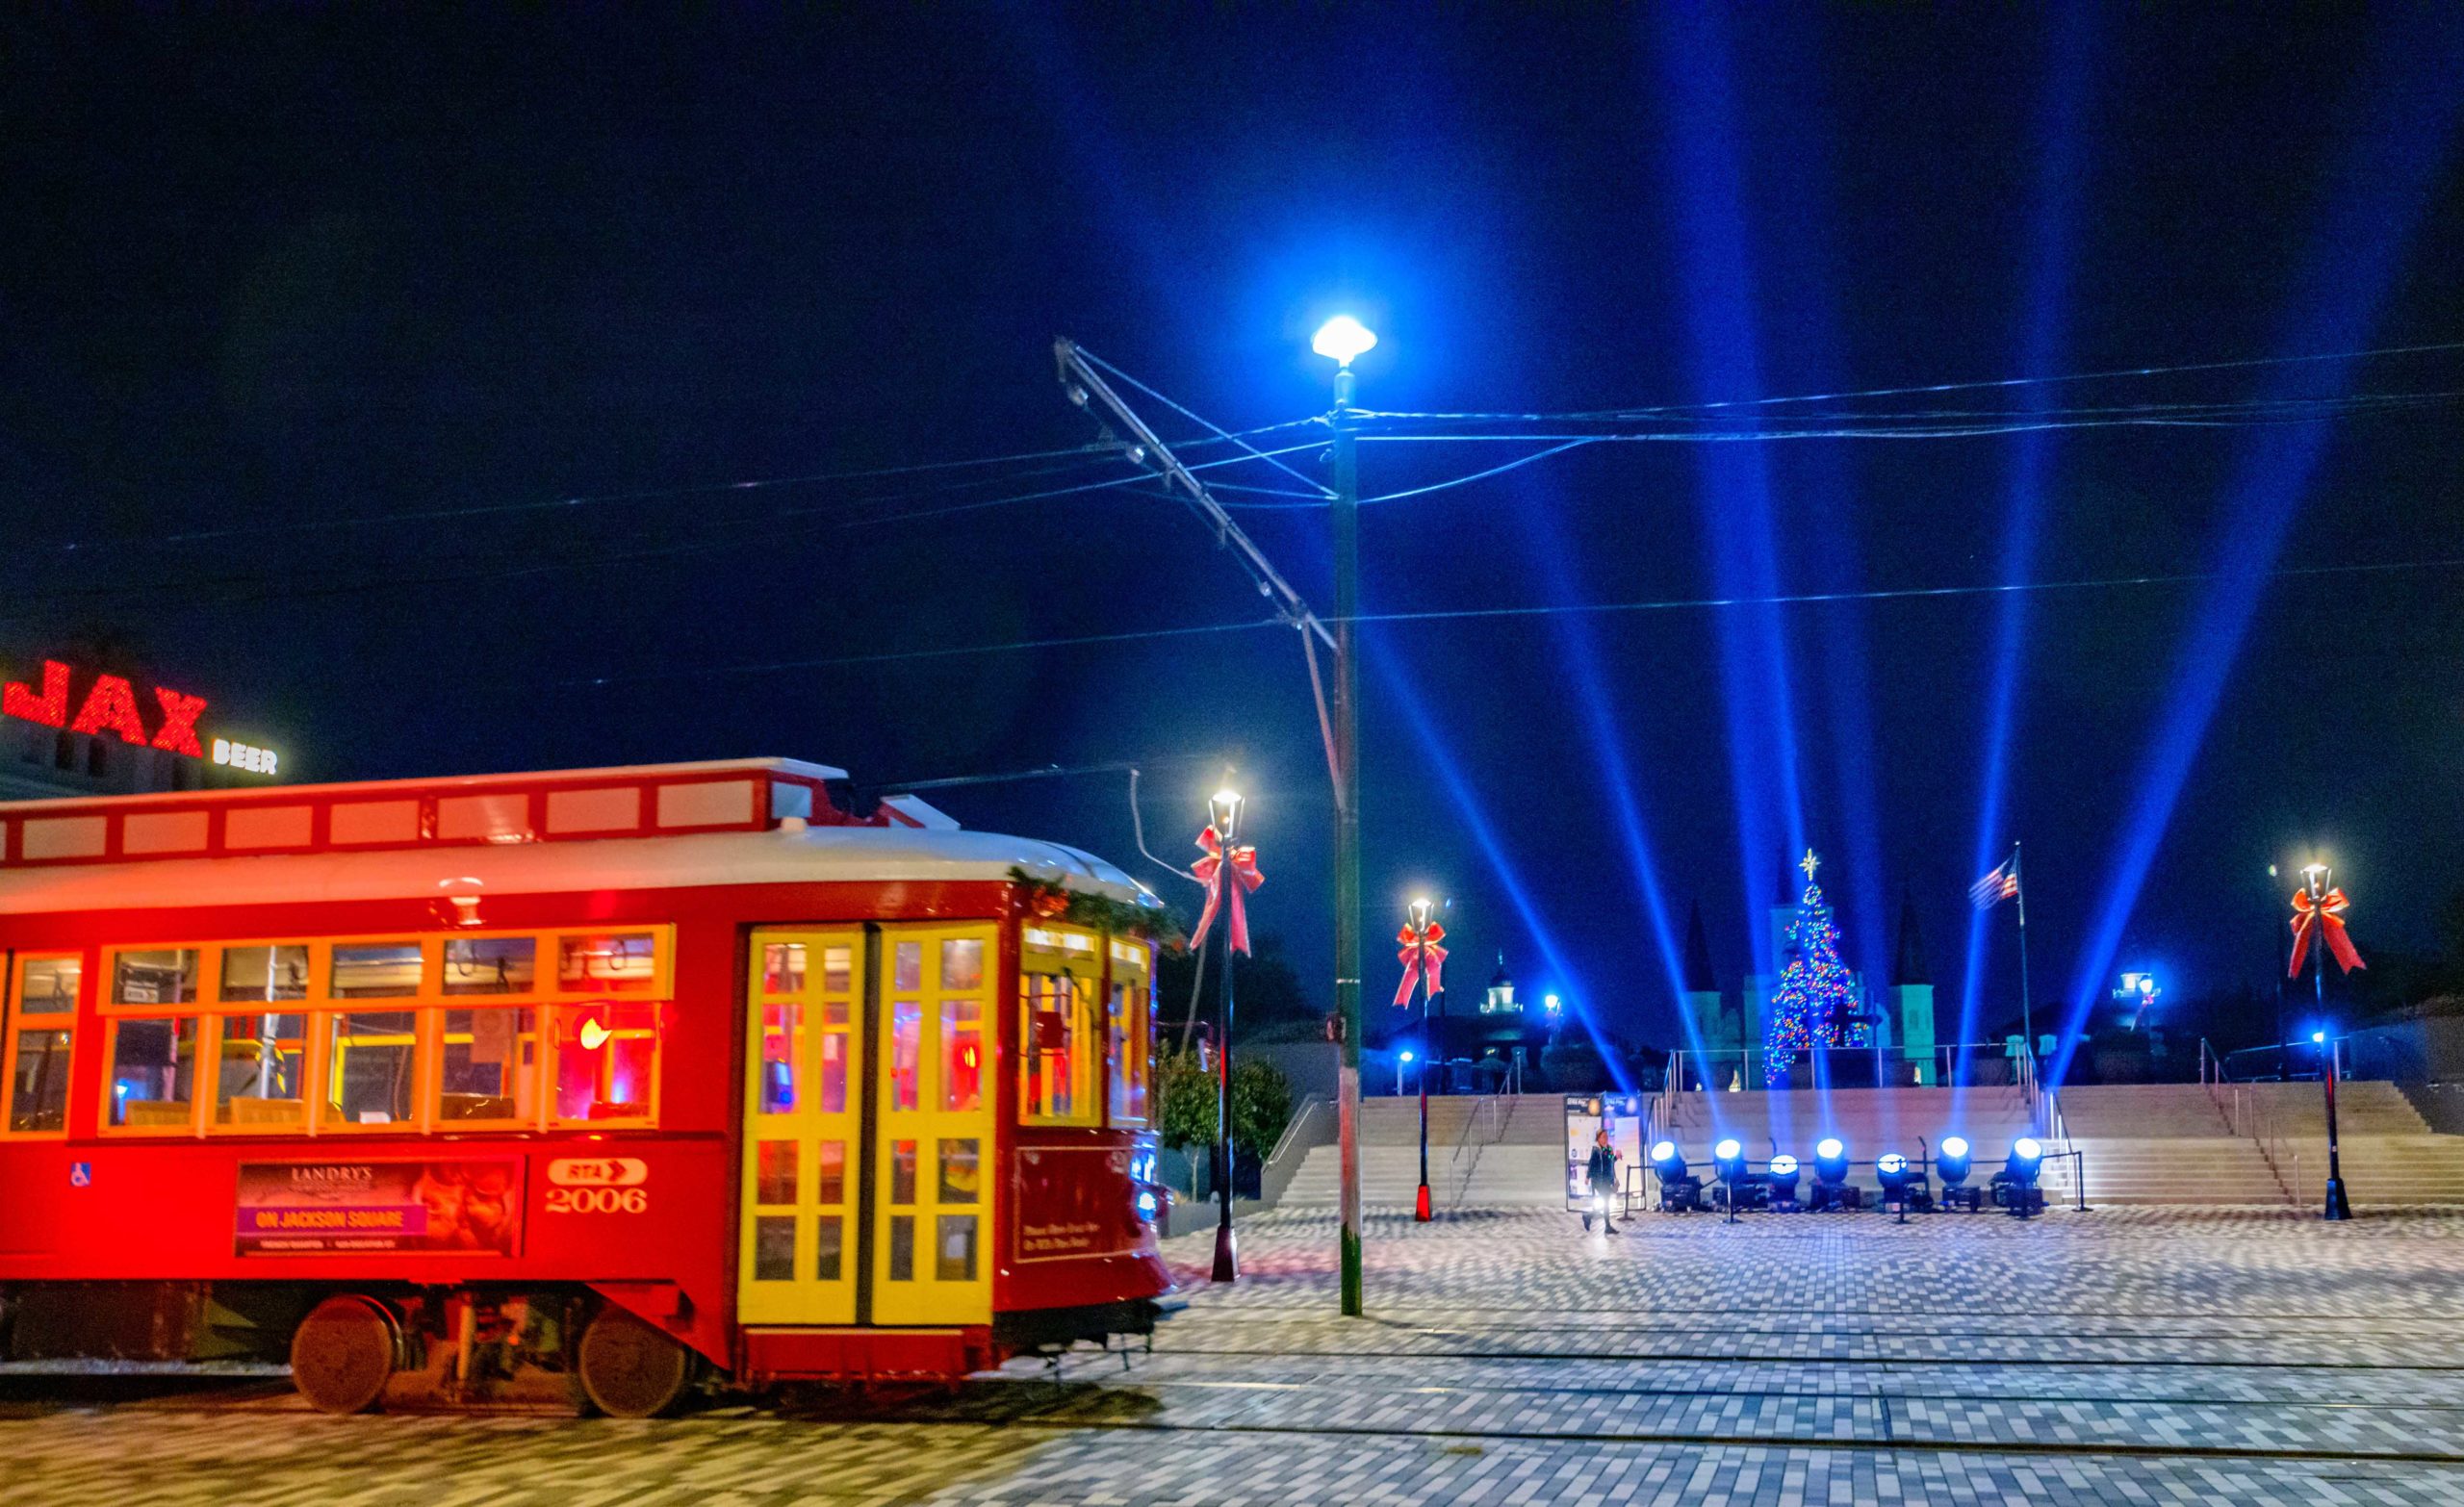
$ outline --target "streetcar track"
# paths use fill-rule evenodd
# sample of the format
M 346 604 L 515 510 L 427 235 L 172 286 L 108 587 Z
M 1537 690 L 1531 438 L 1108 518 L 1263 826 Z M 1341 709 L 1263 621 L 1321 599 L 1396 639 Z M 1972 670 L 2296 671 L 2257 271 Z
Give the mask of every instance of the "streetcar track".
M 2197 1397 L 2162 1395 L 2109 1398 L 2077 1394 L 2017 1392 L 1982 1394 L 1896 1391 L 1827 1392 L 1780 1389 L 1661 1388 L 1613 1386 L 1521 1385 L 1512 1383 L 1382 1385 L 1342 1375 L 1303 1381 L 1150 1378 L 1132 1373 L 1129 1383 L 1112 1383 L 1103 1390 L 1124 1392 L 1166 1388 L 1236 1391 L 1305 1392 L 1335 1387 L 1347 1392 L 1384 1395 L 1428 1395 L 1507 1393 L 1552 1396 L 1639 1396 L 1676 1398 L 1767 1399 L 1845 1403 L 1902 1402 L 1983 1404 L 2030 1403 L 2053 1405 L 2094 1404 L 2118 1407 L 2189 1407 L 2261 1410 L 2340 1411 L 2377 1414 L 2464 1413 L 2464 1403 L 2319 1402 L 2290 1398 Z M 985 1386 L 1031 1386 L 1047 1384 L 1023 1377 L 1014 1381 L 983 1382 Z
M 2023 1356 L 1969 1358 L 1909 1356 L 1796 1355 L 1678 1351 L 1652 1353 L 1608 1351 L 1554 1352 L 1498 1350 L 1281 1350 L 1176 1347 L 1154 1352 L 1161 1357 L 1196 1355 L 1309 1358 L 1540 1362 L 1691 1363 L 1735 1365 L 1903 1366 L 2092 1368 L 2101 1367 L 2143 1368 L 2165 1367 L 2275 1370 L 2464 1372 L 2464 1365 L 2323 1361 L 2167 1360 Z
M 1252 1423 L 1178 1424 L 1170 1422 L 1029 1417 L 969 1426 L 1158 1433 L 1449 1441 L 1471 1443 L 1506 1443 L 1638 1447 L 1684 1446 L 1863 1453 L 1919 1453 L 1942 1455 L 2009 1455 L 2039 1458 L 2125 1458 L 2154 1460 L 2260 1461 L 2284 1463 L 2464 1467 L 2464 1453 L 2438 1451 L 2365 1451 L 2326 1448 L 2075 1442 L 1936 1440 L 1912 1439 L 1852 1440 L 1808 1436 L 1755 1436 L 1699 1432 L 1633 1433 L 1577 1431 L 1424 1429 Z

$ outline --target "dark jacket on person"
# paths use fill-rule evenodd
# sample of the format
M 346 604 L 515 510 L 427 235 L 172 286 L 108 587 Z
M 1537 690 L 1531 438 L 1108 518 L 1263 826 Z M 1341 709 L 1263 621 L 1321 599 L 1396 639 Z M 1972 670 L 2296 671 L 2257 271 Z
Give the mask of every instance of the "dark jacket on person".
M 1616 1185 L 1617 1154 L 1612 1148 L 1595 1145 L 1591 1150 L 1588 1165 L 1588 1182 L 1596 1188 L 1614 1188 Z

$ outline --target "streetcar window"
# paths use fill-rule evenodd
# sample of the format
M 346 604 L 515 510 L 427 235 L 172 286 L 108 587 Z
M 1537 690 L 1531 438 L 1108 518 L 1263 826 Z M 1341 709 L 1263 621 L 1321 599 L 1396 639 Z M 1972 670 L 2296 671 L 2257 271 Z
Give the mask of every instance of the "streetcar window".
M 308 993 L 309 949 L 303 944 L 273 946 L 231 947 L 222 951 L 218 998 L 225 1003 L 247 1001 L 292 1001 L 304 999 Z
M 1117 981 L 1112 984 L 1107 1009 L 1110 1119 L 1116 1124 L 1144 1124 L 1148 1114 L 1150 1054 L 1147 991 L 1131 981 Z
M 443 1013 L 439 1063 L 439 1095 L 436 1117 L 441 1127 L 457 1129 L 487 1125 L 528 1125 L 536 1122 L 538 1052 L 534 1011 L 525 1007 L 447 1010 Z
M 658 1055 L 657 1007 L 648 1003 L 601 1003 L 556 1009 L 553 1123 L 572 1125 L 651 1122 Z
M 805 1008 L 799 1001 L 781 1001 L 764 1004 L 758 1093 L 760 1114 L 794 1113 L 799 1102 L 798 1082 L 801 1072 L 805 1040 Z
M 852 986 L 852 949 L 844 946 L 833 946 L 824 948 L 824 989 L 830 993 L 842 994 L 849 992 Z M 838 1009 L 845 1009 L 842 1004 Z
M 979 1201 L 980 1184 L 980 1140 L 974 1137 L 939 1140 L 938 1201 L 945 1204 L 972 1204 Z
M 1071 975 L 1029 973 L 1021 978 L 1021 1118 L 1029 1123 L 1082 1121 L 1088 1111 L 1082 1091 L 1087 1033 L 1084 1017 L 1086 1007 L 1079 981 Z
M 657 978 L 655 938 L 648 932 L 639 933 L 566 935 L 560 939 L 559 983 L 565 991 L 646 993 L 654 989 Z
M 841 1216 L 824 1213 L 815 1220 L 815 1243 L 816 1257 L 813 1276 L 818 1281 L 836 1281 L 841 1279 L 842 1269 L 843 1230 Z
M 113 1001 L 119 1004 L 140 1005 L 186 1004 L 195 1001 L 200 955 L 195 949 L 125 950 L 115 955 Z
M 981 1107 L 982 1046 L 982 1002 L 970 999 L 944 999 L 940 1009 L 941 1075 L 941 1109 L 950 1111 L 975 1111 Z
M 940 948 L 940 988 L 950 992 L 971 992 L 982 988 L 984 944 L 980 938 L 953 938 L 942 941 Z
M 922 988 L 922 970 L 923 945 L 919 942 L 897 942 L 894 947 L 893 988 L 900 990 L 916 990 Z
M 918 1080 L 920 1064 L 921 1006 L 914 1000 L 904 1000 L 893 1003 L 892 1010 L 892 1110 L 909 1111 L 918 1108 Z
M 330 974 L 331 995 L 337 998 L 392 998 L 417 995 L 423 981 L 422 947 L 416 942 L 337 945 L 332 950 Z
M 6 1129 L 10 1134 L 58 1134 L 65 1131 L 77 992 L 82 974 L 82 960 L 73 957 L 22 958 L 8 1010 L 0 1012 L 0 1060 L 6 1060 Z
M 114 1127 L 143 1131 L 186 1131 L 192 1128 L 196 1060 L 202 1017 L 191 1016 L 115 1019 L 111 1026 L 111 1101 L 107 1122 Z
M 977 1276 L 977 1219 L 971 1214 L 942 1214 L 937 1217 L 937 1253 L 936 1279 L 944 1282 L 973 1282 Z
M 817 1086 L 820 1112 L 833 1114 L 845 1112 L 847 1106 L 848 1055 L 849 1034 L 844 1028 L 823 1032 L 821 1042 L 820 1081 Z M 844 1027 L 843 1015 L 835 1024 Z
M 790 1215 L 760 1215 L 755 1219 L 755 1244 L 754 1276 L 755 1281 L 786 1281 L 794 1279 L 795 1216 Z
M 763 991 L 770 994 L 797 994 L 804 990 L 806 975 L 807 947 L 800 943 L 769 943 L 763 947 Z
M 396 1126 L 417 1128 L 420 1100 L 418 1079 L 418 1015 L 409 1011 L 340 1011 L 325 1015 L 325 1106 L 321 1122 L 324 1128 Z
M 308 1038 L 307 1017 L 301 1014 L 261 1013 L 219 1017 L 213 1124 L 242 1130 L 304 1131 L 305 1055 Z
M 846 1142 L 833 1139 L 816 1142 L 817 1172 L 815 1201 L 823 1205 L 842 1205 L 845 1201 Z
M 911 1206 L 916 1202 L 917 1175 L 917 1142 L 911 1139 L 893 1141 L 890 1183 L 888 1201 L 892 1206 Z
M 444 946 L 443 992 L 448 995 L 527 993 L 533 988 L 537 939 L 527 936 L 492 936 L 449 939 Z
M 797 1201 L 799 1175 L 799 1141 L 792 1139 L 764 1139 L 757 1143 L 755 1203 L 766 1206 L 793 1206 Z
M 889 1246 L 887 1269 L 887 1280 L 900 1282 L 912 1281 L 914 1276 L 914 1216 L 893 1215 L 889 1220 Z

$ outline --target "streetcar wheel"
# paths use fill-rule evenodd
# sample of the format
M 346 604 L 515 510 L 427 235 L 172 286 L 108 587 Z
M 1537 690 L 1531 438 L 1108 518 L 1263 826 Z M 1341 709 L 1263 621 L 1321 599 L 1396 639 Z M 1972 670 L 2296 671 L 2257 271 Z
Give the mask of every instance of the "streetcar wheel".
M 584 1331 L 578 1347 L 578 1367 L 580 1384 L 590 1403 L 603 1413 L 619 1418 L 650 1418 L 667 1412 L 682 1398 L 693 1376 L 692 1352 L 666 1334 L 626 1310 L 609 1306 L 593 1317 Z
M 295 1388 L 310 1404 L 322 1412 L 346 1415 L 366 1412 L 375 1405 L 396 1367 L 399 1331 L 388 1310 L 372 1298 L 348 1293 L 325 1298 L 301 1321 L 291 1342 L 291 1367 Z

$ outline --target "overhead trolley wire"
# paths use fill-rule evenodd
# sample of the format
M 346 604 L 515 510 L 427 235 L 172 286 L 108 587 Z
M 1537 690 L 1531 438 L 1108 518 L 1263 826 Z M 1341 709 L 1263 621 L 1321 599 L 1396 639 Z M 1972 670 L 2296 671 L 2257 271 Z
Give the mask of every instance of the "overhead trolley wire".
M 2188 585 L 2213 581 L 2233 573 L 2213 571 L 2075 578 L 2059 580 L 1707 598 L 1686 598 L 1379 612 L 1325 621 L 1366 625 L 1486 620 L 1631 612 L 1715 609 L 1759 605 L 1817 605 L 1862 601 L 1917 600 L 2028 593 Z M 1290 626 L 1280 618 L 1268 617 L 1210 624 L 725 666 L 568 678 L 547 682 L 550 686 L 596 688 L 621 683 L 865 665 L 1217 635 Z M 2464 570 L 2464 555 L 2405 561 L 2348 563 L 2279 568 L 2264 573 L 2267 578 L 2299 578 Z
M 1519 413 L 1396 414 L 1398 418 L 1540 421 L 1664 415 L 1824 401 L 2055 385 L 2089 381 L 2128 379 L 2464 351 L 2464 341 L 2449 341 L 2354 350 L 2105 370 L 2086 372 L 1873 388 L 1861 390 L 1719 400 L 1686 404 L 1645 405 L 1584 412 Z
M 844 499 L 839 506 L 853 506 L 1026 479 L 1122 458 L 1123 447 L 1116 443 L 1096 442 L 1068 447 L 966 459 L 560 497 L 513 502 L 463 505 L 377 514 L 258 522 L 167 533 L 28 544 L 20 548 L 69 554 L 121 548 L 188 545 L 271 534 L 300 534 L 410 524 L 431 524 L 633 502 L 665 500 L 913 475 L 1045 461 L 1057 464 L 919 490 Z M 1242 442 L 1245 437 L 1322 421 L 1314 416 L 1186 442 L 1183 448 Z

